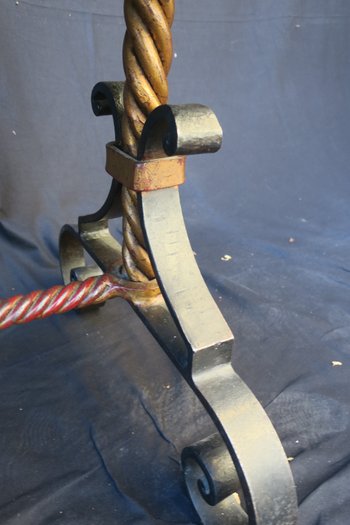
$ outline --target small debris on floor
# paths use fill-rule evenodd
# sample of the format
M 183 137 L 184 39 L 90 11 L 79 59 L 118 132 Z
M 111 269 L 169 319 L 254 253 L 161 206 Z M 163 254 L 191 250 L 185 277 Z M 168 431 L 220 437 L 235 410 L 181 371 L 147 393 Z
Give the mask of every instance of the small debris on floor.
M 287 458 L 288 462 L 292 462 L 295 458 L 293 457 L 289 457 Z
M 343 366 L 343 363 L 340 361 L 332 361 L 332 366 L 334 367 L 338 367 Z
M 297 241 L 296 240 L 294 237 L 290 237 L 288 241 L 290 245 L 291 244 L 293 244 Z
M 227 262 L 232 260 L 232 256 L 225 254 L 227 255 L 225 255 L 222 257 L 221 258 L 222 261 Z

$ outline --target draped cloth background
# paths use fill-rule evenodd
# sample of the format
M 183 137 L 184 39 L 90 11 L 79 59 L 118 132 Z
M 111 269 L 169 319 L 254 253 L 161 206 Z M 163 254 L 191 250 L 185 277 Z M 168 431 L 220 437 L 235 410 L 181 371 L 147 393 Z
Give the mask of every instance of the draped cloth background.
M 218 155 L 190 159 L 187 184 L 181 190 L 188 230 L 204 277 L 236 336 L 233 364 L 266 408 L 292 461 L 300 502 L 300 525 L 348 525 L 350 512 L 350 175 L 350 3 L 346 0 L 178 0 L 174 30 L 175 59 L 170 77 L 171 103 L 200 102 L 214 108 L 225 131 L 224 147 Z M 0 333 L 0 521 L 2 525 L 82 524 L 86 525 L 196 523 L 180 474 L 179 457 L 182 448 L 213 430 L 204 411 L 128 305 L 116 299 L 97 312 L 67 315 Z M 124 28 L 121 0 L 0 0 L 0 297 L 60 283 L 57 243 L 60 225 L 99 208 L 106 196 L 111 179 L 104 172 L 104 143 L 113 139 L 112 120 L 93 117 L 89 100 L 92 87 L 99 80 L 123 80 L 121 51 Z

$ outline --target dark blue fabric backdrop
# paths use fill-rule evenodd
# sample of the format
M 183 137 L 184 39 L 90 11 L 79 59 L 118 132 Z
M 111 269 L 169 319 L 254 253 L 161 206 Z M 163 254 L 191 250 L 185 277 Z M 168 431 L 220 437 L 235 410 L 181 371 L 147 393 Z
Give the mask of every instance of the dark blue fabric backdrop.
M 191 159 L 187 184 L 181 189 L 185 216 L 199 265 L 236 338 L 233 364 L 266 408 L 291 459 L 300 502 L 300 525 L 348 525 L 350 521 L 350 177 L 350 2 L 346 0 L 178 0 L 174 30 L 175 57 L 170 79 L 172 103 L 200 102 L 211 106 L 220 118 L 225 134 L 224 148 L 218 155 Z M 71 314 L 0 333 L 0 522 L 4 525 L 33 525 L 196 524 L 180 474 L 179 457 L 182 447 L 211 431 L 210 422 L 195 398 L 127 305 L 115 300 L 96 313 Z M 60 282 L 57 241 L 60 226 L 100 207 L 111 182 L 104 170 L 105 143 L 113 138 L 111 119 L 96 119 L 90 110 L 90 90 L 98 80 L 123 80 L 121 51 L 124 28 L 121 0 L 0 0 L 0 295 L 4 297 Z M 226 254 L 233 258 L 226 262 L 221 259 Z

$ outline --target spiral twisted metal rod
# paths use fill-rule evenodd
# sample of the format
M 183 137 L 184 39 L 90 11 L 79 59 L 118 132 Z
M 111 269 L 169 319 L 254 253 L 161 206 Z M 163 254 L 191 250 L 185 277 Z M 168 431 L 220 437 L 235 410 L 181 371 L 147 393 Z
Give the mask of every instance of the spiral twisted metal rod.
M 136 303 L 152 296 L 152 291 L 146 286 L 142 285 L 137 288 L 130 283 L 121 280 L 108 273 L 98 277 L 91 277 L 84 281 L 75 281 L 65 286 L 55 286 L 47 290 L 34 291 L 26 295 L 17 295 L 7 300 L 0 300 L 0 329 L 6 329 L 13 325 L 28 323 L 34 320 L 46 318 L 55 314 L 62 314 L 78 308 L 84 308 L 101 303 L 116 297 L 121 297 L 131 302 Z
M 168 99 L 168 85 L 167 76 L 170 70 L 173 54 L 171 28 L 174 17 L 175 0 L 125 0 L 124 5 L 125 18 L 127 29 L 124 41 L 123 52 L 123 60 L 126 79 L 124 91 L 124 114 L 122 124 L 122 139 L 124 149 L 133 156 L 137 156 L 137 147 L 147 116 L 158 106 L 166 103 Z M 124 187 L 122 193 L 122 201 L 124 214 L 123 221 L 123 257 L 124 267 L 129 278 L 133 281 L 146 282 L 155 278 L 153 267 L 146 249 L 137 209 L 137 198 L 136 193 Z

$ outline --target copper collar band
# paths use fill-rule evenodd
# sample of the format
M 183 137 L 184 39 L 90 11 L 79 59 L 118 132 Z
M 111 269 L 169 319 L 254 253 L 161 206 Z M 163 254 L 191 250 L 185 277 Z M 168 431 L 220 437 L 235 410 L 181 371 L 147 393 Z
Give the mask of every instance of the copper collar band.
M 130 189 L 136 191 L 150 191 L 178 186 L 185 182 L 185 173 L 186 157 L 182 156 L 176 156 L 165 158 L 142 160 L 135 159 L 116 147 L 114 143 L 108 143 L 106 146 L 107 155 L 106 160 L 106 171 L 121 184 Z

